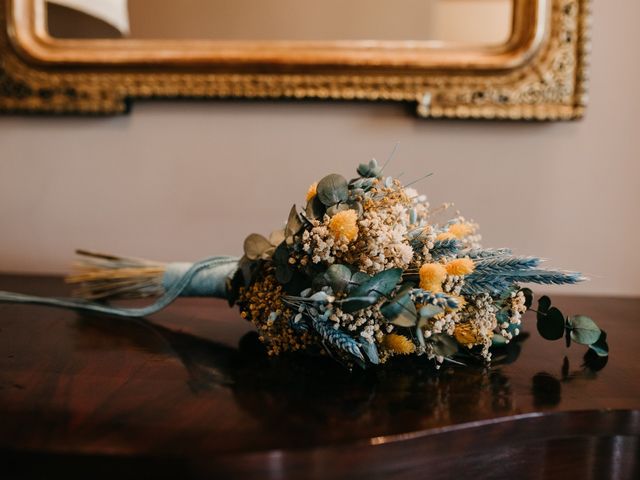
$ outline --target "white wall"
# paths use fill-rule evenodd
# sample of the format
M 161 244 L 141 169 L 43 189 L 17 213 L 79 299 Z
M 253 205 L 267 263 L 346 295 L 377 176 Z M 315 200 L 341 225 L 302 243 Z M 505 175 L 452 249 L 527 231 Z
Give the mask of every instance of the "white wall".
M 410 117 L 403 106 L 383 104 L 244 102 L 138 102 L 129 116 L 106 118 L 0 117 L 0 271 L 29 272 L 65 272 L 76 246 L 159 259 L 195 259 L 212 254 L 240 253 L 243 236 L 253 231 L 268 232 L 284 219 L 293 200 L 301 202 L 308 184 L 329 171 L 351 174 L 356 164 L 373 156 L 385 158 L 397 140 L 402 146 L 390 170 L 408 180 L 433 171 L 436 175 L 418 185 L 435 203 L 452 199 L 465 214 L 480 222 L 487 246 L 512 246 L 521 254 L 535 254 L 551 259 L 553 265 L 584 271 L 593 281 L 562 291 L 625 295 L 640 295 L 640 214 L 640 129 L 638 124 L 640 64 L 638 60 L 640 1 L 628 0 L 596 3 L 590 105 L 585 120 L 572 123 L 499 123 L 426 121 Z

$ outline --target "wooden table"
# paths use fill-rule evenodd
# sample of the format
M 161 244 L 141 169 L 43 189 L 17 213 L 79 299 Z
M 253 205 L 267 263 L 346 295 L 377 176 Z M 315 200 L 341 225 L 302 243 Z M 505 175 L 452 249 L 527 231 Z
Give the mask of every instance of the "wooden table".
M 567 350 L 563 341 L 549 342 L 538 337 L 533 314 L 525 316 L 525 330 L 532 334 L 503 353 L 503 362 L 492 367 L 444 368 L 436 372 L 419 359 L 376 370 L 347 372 L 332 364 L 298 358 L 267 361 L 249 324 L 220 300 L 184 299 L 147 321 L 120 319 L 33 306 L 0 304 L 0 478 L 208 478 L 449 478 L 455 476 L 462 478 L 640 478 L 640 299 L 557 296 L 553 302 L 567 312 L 591 314 L 608 333 L 611 354 L 607 365 L 583 366 L 585 348 L 577 344 Z M 0 289 L 62 296 L 68 291 L 59 278 L 0 276 Z

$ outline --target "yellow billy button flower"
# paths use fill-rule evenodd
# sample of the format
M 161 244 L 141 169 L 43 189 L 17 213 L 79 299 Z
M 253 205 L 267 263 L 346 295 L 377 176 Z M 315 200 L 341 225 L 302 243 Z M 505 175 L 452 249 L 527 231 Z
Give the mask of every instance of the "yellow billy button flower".
M 467 223 L 457 223 L 449 226 L 448 231 L 454 238 L 460 239 L 472 234 L 475 230 L 473 226 Z
M 419 285 L 421 289 L 433 292 L 442 292 L 442 284 L 447 275 L 447 270 L 442 264 L 436 263 L 424 263 L 419 270 L 420 281 Z
M 455 338 L 461 345 L 466 346 L 472 346 L 481 343 L 480 338 L 475 328 L 469 323 L 462 323 L 455 326 L 454 334 Z
M 348 209 L 337 213 L 330 219 L 328 226 L 331 233 L 336 240 L 342 238 L 349 242 L 350 242 L 356 239 L 358 235 L 357 216 L 356 211 Z
M 314 182 L 314 183 L 310 185 L 308 190 L 306 194 L 306 201 L 308 202 L 312 199 L 314 198 L 317 193 L 317 188 L 318 182 Z
M 407 355 L 408 354 L 414 353 L 416 348 L 414 343 L 406 337 L 402 335 L 396 334 L 386 334 L 383 340 L 385 347 L 397 354 Z
M 473 272 L 475 268 L 474 262 L 469 258 L 459 258 L 452 260 L 445 265 L 446 270 L 449 275 L 456 276 L 462 276 L 467 275 Z
M 448 232 L 442 232 L 437 235 L 436 238 L 437 241 L 442 241 L 446 240 L 455 239 L 456 237 L 451 233 L 447 231 Z

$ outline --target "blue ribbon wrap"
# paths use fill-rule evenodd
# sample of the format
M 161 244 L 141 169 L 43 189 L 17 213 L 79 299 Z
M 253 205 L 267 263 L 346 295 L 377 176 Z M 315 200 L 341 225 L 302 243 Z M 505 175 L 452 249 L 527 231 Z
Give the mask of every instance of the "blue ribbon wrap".
M 42 297 L 11 292 L 0 291 L 0 302 L 43 305 L 105 314 L 126 317 L 143 317 L 158 312 L 167 306 L 180 296 L 207 296 L 219 298 L 226 298 L 226 279 L 237 269 L 238 257 L 216 256 L 193 264 L 181 263 L 169 264 L 162 280 L 165 293 L 149 306 L 138 308 L 131 308 L 117 307 L 95 302 L 72 298 L 64 298 Z

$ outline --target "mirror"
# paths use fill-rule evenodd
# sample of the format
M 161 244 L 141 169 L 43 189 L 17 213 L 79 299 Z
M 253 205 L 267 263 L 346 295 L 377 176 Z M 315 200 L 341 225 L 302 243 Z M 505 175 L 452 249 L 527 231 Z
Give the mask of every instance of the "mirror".
M 48 0 L 46 9 L 48 33 L 55 38 L 120 38 L 166 40 L 292 41 L 409 40 L 444 43 L 483 45 L 498 45 L 506 43 L 512 31 L 513 15 L 513 0 L 240 0 L 115 0 Z
M 0 0 L 0 111 L 112 113 L 128 112 L 134 100 L 141 98 L 195 98 L 312 99 L 354 101 L 393 101 L 416 104 L 418 116 L 439 118 L 516 119 L 556 120 L 581 118 L 587 101 L 586 80 L 591 0 L 139 0 Z

